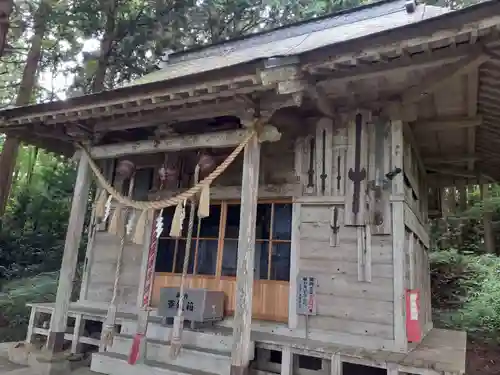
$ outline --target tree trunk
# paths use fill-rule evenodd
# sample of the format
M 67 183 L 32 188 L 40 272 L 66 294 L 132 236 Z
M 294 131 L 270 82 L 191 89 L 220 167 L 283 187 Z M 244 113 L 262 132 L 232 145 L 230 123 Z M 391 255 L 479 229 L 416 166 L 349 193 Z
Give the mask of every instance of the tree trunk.
M 6 42 L 7 33 L 9 28 L 9 20 L 13 5 L 13 0 L 0 0 L 0 57 L 2 56 L 5 48 Z
M 106 21 L 105 32 L 100 44 L 100 54 L 97 67 L 92 85 L 92 93 L 103 91 L 105 89 L 104 85 L 106 73 L 108 67 L 109 59 L 115 37 L 116 13 L 116 0 L 102 0 L 105 2 L 109 2 L 108 6 L 103 8 L 106 16 Z
M 495 252 L 495 239 L 492 224 L 492 217 L 493 215 L 489 206 L 490 205 L 485 205 L 485 208 L 483 214 L 484 238 L 485 249 L 487 253 L 494 254 Z M 480 188 L 481 188 L 481 199 L 484 201 L 490 198 L 489 184 L 482 184 Z
M 40 5 L 34 17 L 34 34 L 31 40 L 31 46 L 29 51 L 24 69 L 19 91 L 16 100 L 16 106 L 22 106 L 30 103 L 38 69 L 39 62 L 41 55 L 43 38 L 46 30 L 46 20 L 51 10 L 51 2 L 48 0 L 44 0 Z M 11 189 L 13 173 L 16 163 L 20 141 L 17 137 L 10 136 L 7 134 L 0 157 L 0 217 L 3 216 Z

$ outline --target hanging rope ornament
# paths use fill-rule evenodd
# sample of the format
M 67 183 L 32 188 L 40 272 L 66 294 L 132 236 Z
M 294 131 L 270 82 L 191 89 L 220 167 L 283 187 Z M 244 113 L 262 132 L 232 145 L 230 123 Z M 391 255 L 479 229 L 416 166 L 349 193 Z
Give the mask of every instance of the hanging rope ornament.
M 173 360 L 178 357 L 181 348 L 182 332 L 184 320 L 183 314 L 185 281 L 188 269 L 194 224 L 194 220 L 196 205 L 195 199 L 191 199 L 190 204 L 189 220 L 188 225 L 186 242 L 184 255 L 183 268 L 181 278 L 179 294 L 179 298 L 176 317 L 175 315 L 171 333 L 170 348 L 170 356 Z M 194 184 L 197 184 L 199 178 L 200 168 L 198 163 L 195 168 L 194 177 Z M 185 203 L 182 210 L 185 211 Z M 184 211 L 183 213 L 182 219 L 184 219 Z M 174 228 L 174 222 L 171 227 Z M 182 229 L 182 225 L 180 225 L 181 231 Z M 174 221 L 175 219 L 175 213 L 174 215 Z
M 91 154 L 84 144 L 79 144 L 80 149 L 87 157 L 89 164 L 102 190 L 96 202 L 96 216 L 100 218 L 105 222 L 111 217 L 109 228 L 110 233 L 119 234 L 118 229 L 127 220 L 123 215 L 124 208 L 133 208 L 139 210 L 138 218 L 135 224 L 135 230 L 131 230 L 135 223 L 129 222 L 129 234 L 134 243 L 143 245 L 145 234 L 145 224 L 149 216 L 154 214 L 154 210 L 159 210 L 169 207 L 176 206 L 176 212 L 170 232 L 176 237 L 180 235 L 182 228 L 182 220 L 185 215 L 185 202 L 199 195 L 198 215 L 202 217 L 208 216 L 210 203 L 209 194 L 210 185 L 227 169 L 253 137 L 262 130 L 261 119 L 256 119 L 253 128 L 243 140 L 222 163 L 212 170 L 215 162 L 212 156 L 203 154 L 198 163 L 204 166 L 202 175 L 211 171 L 208 176 L 186 191 L 174 197 L 155 201 L 135 201 L 129 196 L 124 196 L 111 185 L 103 175 L 100 169 L 92 158 Z M 117 167 L 117 175 L 123 179 L 129 178 L 135 171 L 135 165 L 130 160 L 121 160 Z M 168 168 L 165 164 L 160 178 L 167 182 L 171 177 L 177 175 L 174 167 Z M 112 206 L 121 208 L 112 211 Z
M 109 226 L 109 232 L 114 233 L 120 236 L 120 244 L 117 256 L 112 296 L 105 320 L 103 325 L 101 337 L 101 350 L 106 351 L 113 345 L 114 335 L 116 331 L 116 315 L 118 307 L 118 296 L 119 284 L 121 276 L 121 269 L 123 261 L 123 256 L 125 245 L 126 237 L 129 225 L 126 223 L 126 219 L 129 212 L 129 208 L 120 203 L 116 205 L 114 214 Z M 126 178 L 130 178 L 130 182 L 128 192 L 128 196 L 131 197 L 134 187 L 134 170 L 129 163 L 126 168 L 121 169 L 117 168 L 117 173 L 121 180 L 121 185 Z
M 95 216 L 98 218 L 102 218 L 105 216 L 106 208 L 106 204 L 108 200 L 108 196 L 106 190 L 101 188 L 98 196 L 96 200 L 95 209 Z

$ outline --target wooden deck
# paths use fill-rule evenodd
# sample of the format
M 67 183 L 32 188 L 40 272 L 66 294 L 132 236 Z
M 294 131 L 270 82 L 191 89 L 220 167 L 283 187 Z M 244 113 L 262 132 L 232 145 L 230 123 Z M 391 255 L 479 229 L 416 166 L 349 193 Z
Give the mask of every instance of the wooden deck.
M 281 350 L 288 347 L 293 353 L 323 358 L 331 360 L 336 357 L 342 362 L 353 363 L 375 367 L 391 369 L 412 374 L 429 375 L 461 375 L 465 373 L 466 339 L 466 332 L 437 329 L 432 329 L 418 346 L 414 348 L 408 353 L 396 353 L 383 350 L 369 350 L 337 345 L 318 340 L 304 338 L 299 330 L 291 331 L 284 325 L 279 326 L 266 322 L 254 322 L 252 326 L 252 340 L 256 341 L 256 346 L 266 349 Z M 105 306 L 88 306 L 77 303 L 72 303 L 69 309 L 71 315 L 81 314 L 84 319 L 93 319 L 102 321 L 106 314 Z M 133 312 L 119 312 L 116 320 L 137 320 L 137 315 Z M 231 334 L 232 329 L 227 321 L 213 329 L 222 333 Z M 34 304 L 39 311 L 51 312 L 54 304 Z M 161 319 L 153 313 L 150 317 L 150 321 L 155 324 L 160 324 Z
M 466 332 L 437 329 L 432 329 L 419 345 L 408 353 L 396 353 L 382 350 L 370 351 L 362 349 L 343 347 L 319 341 L 255 331 L 252 331 L 252 339 L 256 341 L 258 347 L 277 350 L 283 347 L 290 347 L 293 353 L 319 357 L 329 359 L 336 355 L 340 357 L 341 362 L 355 363 L 368 366 L 384 368 L 394 368 L 401 372 L 405 372 L 413 374 L 429 375 L 433 374 L 460 375 L 465 373 L 466 343 Z

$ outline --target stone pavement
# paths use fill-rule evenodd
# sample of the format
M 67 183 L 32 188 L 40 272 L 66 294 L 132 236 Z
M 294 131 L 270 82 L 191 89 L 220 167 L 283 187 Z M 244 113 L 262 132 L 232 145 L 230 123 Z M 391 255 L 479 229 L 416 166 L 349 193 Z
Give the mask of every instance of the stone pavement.
M 38 375 L 35 370 L 28 366 L 24 366 L 12 363 L 8 359 L 7 346 L 10 344 L 4 343 L 0 343 L 0 375 Z M 98 374 L 93 372 L 87 367 L 80 367 L 67 374 L 70 375 L 96 375 Z

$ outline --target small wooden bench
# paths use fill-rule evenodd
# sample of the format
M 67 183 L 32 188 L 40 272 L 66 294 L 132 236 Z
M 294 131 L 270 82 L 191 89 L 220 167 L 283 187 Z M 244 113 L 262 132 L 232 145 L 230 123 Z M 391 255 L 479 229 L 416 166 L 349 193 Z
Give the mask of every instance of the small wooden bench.
M 80 344 L 86 344 L 99 347 L 100 339 L 83 335 L 86 321 L 104 322 L 107 310 L 102 307 L 85 305 L 77 303 L 71 303 L 69 308 L 68 315 L 68 319 L 74 319 L 74 325 L 69 332 L 65 333 L 65 340 L 71 341 L 71 352 L 75 353 L 79 352 Z M 32 343 L 34 335 L 39 335 L 48 337 L 49 333 L 50 325 L 46 326 L 40 326 L 40 318 L 41 314 L 46 314 L 52 316 L 55 305 L 54 303 L 31 303 L 26 305 L 31 307 L 31 312 L 28 327 L 26 341 L 28 343 Z

